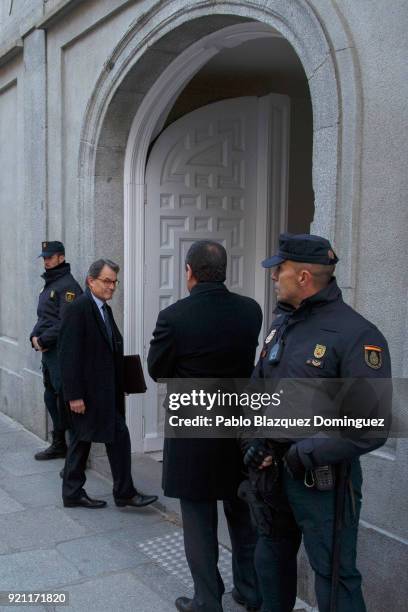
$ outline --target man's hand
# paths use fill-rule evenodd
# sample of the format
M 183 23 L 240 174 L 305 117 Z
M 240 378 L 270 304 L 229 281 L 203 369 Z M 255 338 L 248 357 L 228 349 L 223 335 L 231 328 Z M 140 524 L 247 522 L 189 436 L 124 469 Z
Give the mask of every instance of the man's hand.
M 262 469 L 272 464 L 271 449 L 267 445 L 266 441 L 262 439 L 255 439 L 251 444 L 245 453 L 243 460 L 244 464 L 248 467 L 255 469 Z
M 34 336 L 31 338 L 31 342 L 33 347 L 36 351 L 41 351 L 41 348 L 39 344 L 38 343 L 38 337 Z
M 31 340 L 33 348 L 37 351 L 41 352 L 45 352 L 49 350 L 46 348 L 41 347 L 41 346 L 38 342 L 38 337 L 34 336 L 33 336 Z
M 86 408 L 83 400 L 81 399 L 77 399 L 79 400 L 70 400 L 69 403 L 71 411 L 76 412 L 74 413 L 82 414 L 85 412 Z
M 260 469 L 263 469 L 271 466 L 273 462 L 273 458 L 274 459 L 272 455 L 269 455 L 265 457 L 261 465 L 260 464 Z

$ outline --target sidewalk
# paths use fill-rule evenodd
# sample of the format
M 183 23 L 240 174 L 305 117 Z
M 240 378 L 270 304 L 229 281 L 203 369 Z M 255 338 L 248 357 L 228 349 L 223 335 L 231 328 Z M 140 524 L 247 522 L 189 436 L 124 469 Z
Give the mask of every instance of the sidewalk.
M 155 506 L 137 510 L 127 508 L 119 510 L 114 506 L 109 479 L 93 470 L 88 470 L 86 488 L 89 495 L 108 500 L 107 509 L 89 510 L 78 508 L 66 509 L 62 507 L 60 471 L 64 460 L 40 461 L 33 460 L 34 452 L 45 446 L 44 442 L 15 422 L 0 413 L 0 591 L 63 591 L 69 594 L 69 605 L 29 605 L 28 610 L 61 610 L 85 612 L 171 612 L 175 610 L 174 601 L 180 595 L 192 596 L 191 578 L 185 559 L 177 503 L 171 507 L 162 497 Z M 159 488 L 151 489 L 151 479 L 158 481 L 161 465 L 145 458 L 137 462 L 138 468 L 134 470 L 137 486 L 150 493 L 160 493 Z M 231 555 L 227 548 L 221 546 L 220 567 L 227 591 L 231 589 Z M 223 602 L 225 612 L 244 612 L 243 608 L 233 602 L 231 595 L 227 592 Z M 104 457 L 96 457 L 92 463 L 104 471 Z M 0 606 L 0 610 L 9 611 L 18 606 Z

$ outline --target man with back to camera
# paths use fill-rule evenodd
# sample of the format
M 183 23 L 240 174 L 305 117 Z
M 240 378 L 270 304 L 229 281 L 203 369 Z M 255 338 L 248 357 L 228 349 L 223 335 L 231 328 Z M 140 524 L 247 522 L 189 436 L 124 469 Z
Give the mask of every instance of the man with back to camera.
M 57 341 L 62 318 L 66 308 L 83 292 L 81 288 L 70 272 L 70 264 L 65 261 L 65 252 L 64 245 L 58 241 L 43 241 L 42 246 L 42 251 L 39 257 L 43 258 L 45 271 L 41 277 L 46 281 L 39 297 L 37 312 L 38 319 L 30 335 L 30 341 L 34 350 L 41 352 L 44 387 L 44 401 L 53 424 L 52 439 L 51 445 L 42 451 L 37 452 L 34 456 L 36 460 L 47 460 L 66 457 L 67 448 L 65 434 L 66 427 L 61 392 L 61 380 L 60 365 L 57 350 Z
M 179 597 L 174 604 L 181 612 L 221 612 L 224 585 L 218 570 L 217 500 L 222 500 L 231 538 L 233 562 L 233 598 L 250 610 L 258 609 L 260 602 L 253 562 L 256 537 L 250 521 L 248 507 L 235 495 L 241 478 L 242 461 L 236 441 L 232 439 L 166 439 L 164 445 L 163 472 L 163 485 L 165 496 L 180 498 L 186 556 L 194 582 L 194 598 Z M 162 310 L 159 314 L 148 356 L 149 373 L 154 380 L 168 378 L 248 378 L 252 372 L 262 317 L 261 309 L 253 299 L 229 292 L 225 285 L 227 257 L 224 247 L 217 242 L 202 239 L 191 246 L 186 257 L 186 279 L 189 296 Z
M 315 574 L 315 589 L 320 612 L 365 612 L 360 573 L 356 567 L 356 548 L 361 499 L 362 478 L 359 456 L 380 447 L 387 440 L 384 431 L 374 437 L 362 435 L 313 436 L 284 443 L 280 440 L 262 439 L 248 441 L 244 447 L 244 461 L 251 469 L 253 483 L 259 499 L 265 499 L 265 491 L 273 492 L 273 502 L 263 505 L 268 513 L 268 528 L 260 528 L 255 560 L 263 601 L 262 612 L 290 612 L 295 604 L 297 576 L 296 559 L 302 536 L 308 557 Z M 273 323 L 266 338 L 252 379 L 310 379 L 345 379 L 341 384 L 347 390 L 340 405 L 343 411 L 352 415 L 358 412 L 387 415 L 391 402 L 391 386 L 387 382 L 384 395 L 377 395 L 373 379 L 388 379 L 391 375 L 390 357 L 386 340 L 376 327 L 343 302 L 341 292 L 333 275 L 338 260 L 329 242 L 320 236 L 281 234 L 278 254 L 262 262 L 264 268 L 271 268 L 278 302 Z M 340 537 L 333 538 L 335 526 L 340 526 Z M 270 478 L 269 486 L 256 472 Z M 324 475 L 319 483 L 319 473 Z
M 87 289 L 65 314 L 61 327 L 59 342 L 59 352 L 61 364 L 64 400 L 69 404 L 72 421 L 72 433 L 65 464 L 62 491 L 64 507 L 79 506 L 90 509 L 106 507 L 106 501 L 91 499 L 83 488 L 86 480 L 85 469 L 92 442 L 104 442 L 113 477 L 113 496 L 117 506 L 143 507 L 157 500 L 157 496 L 140 494 L 134 487 L 131 471 L 131 446 L 129 433 L 125 420 L 125 406 L 123 384 L 123 340 L 107 301 L 112 300 L 118 281 L 119 266 L 108 259 L 99 259 L 90 266 L 87 277 Z

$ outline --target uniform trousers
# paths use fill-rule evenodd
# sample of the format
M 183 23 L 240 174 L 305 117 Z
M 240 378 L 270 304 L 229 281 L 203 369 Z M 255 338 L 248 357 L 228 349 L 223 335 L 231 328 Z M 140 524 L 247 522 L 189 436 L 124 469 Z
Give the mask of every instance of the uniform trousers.
M 255 563 L 263 599 L 262 612 L 292 612 L 296 597 L 296 559 L 302 536 L 305 548 L 309 561 L 315 574 L 315 589 L 319 612 L 329 612 L 330 608 L 333 538 L 336 491 L 319 491 L 314 488 L 306 488 L 302 480 L 293 480 L 284 469 L 282 475 L 284 489 L 299 530 L 275 538 L 263 535 L 259 536 L 255 554 Z M 362 478 L 359 460 L 352 462 L 350 477 L 350 484 L 347 488 L 341 537 L 340 574 L 336 612 L 366 612 L 361 586 L 361 575 L 356 566 L 357 533 L 361 504 L 361 494 Z
M 131 499 L 137 492 L 134 486 L 131 471 L 131 445 L 129 433 L 124 416 L 116 411 L 115 422 L 114 442 L 105 444 L 113 479 L 113 498 Z M 76 500 L 84 494 L 83 487 L 86 481 L 85 470 L 92 442 L 80 440 L 77 431 L 73 430 L 65 462 L 62 492 L 63 500 Z
M 194 583 L 194 609 L 200 612 L 222 612 L 222 596 L 225 590 L 224 584 L 218 569 L 219 550 L 217 529 L 218 521 L 217 501 L 194 501 L 182 498 L 180 502 L 182 516 L 185 552 Z M 232 547 L 232 568 L 234 585 L 245 600 L 255 607 L 259 606 L 260 600 L 254 563 L 254 554 L 257 537 L 251 523 L 248 506 L 237 498 L 223 502 L 224 510 L 227 521 Z
M 44 388 L 44 402 L 53 423 L 53 432 L 63 435 L 67 428 L 63 414 L 63 400 L 61 390 L 61 381 L 60 368 L 56 349 L 50 349 L 42 354 L 42 364 Z

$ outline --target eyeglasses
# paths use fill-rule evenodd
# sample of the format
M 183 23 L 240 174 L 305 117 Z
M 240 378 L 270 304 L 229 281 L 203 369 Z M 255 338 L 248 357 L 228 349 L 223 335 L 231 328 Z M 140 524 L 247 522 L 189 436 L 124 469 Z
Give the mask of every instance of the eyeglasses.
M 105 287 L 109 287 L 113 285 L 116 289 L 119 284 L 119 280 L 116 280 L 114 281 L 110 279 L 103 279 L 99 277 L 98 276 L 96 280 L 100 280 L 105 286 Z

